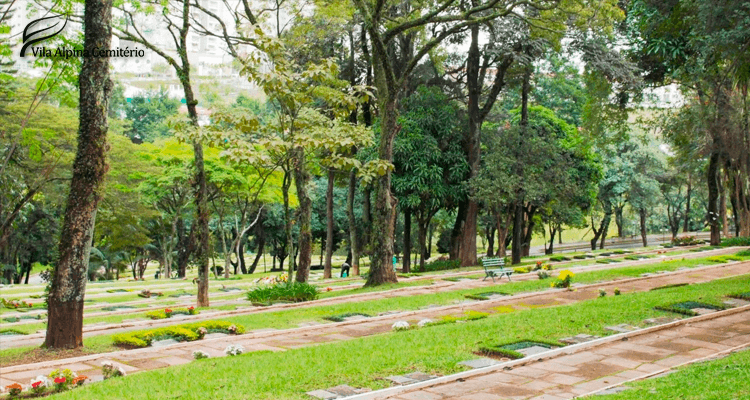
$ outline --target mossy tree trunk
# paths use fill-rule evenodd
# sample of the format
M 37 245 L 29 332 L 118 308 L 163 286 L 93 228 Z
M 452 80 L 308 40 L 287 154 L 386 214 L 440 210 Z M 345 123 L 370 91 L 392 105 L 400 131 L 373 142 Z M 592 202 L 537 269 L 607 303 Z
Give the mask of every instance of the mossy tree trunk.
M 56 264 L 48 298 L 48 315 L 47 332 L 44 346 L 50 348 L 77 348 L 82 346 L 83 308 L 88 266 L 97 206 L 101 197 L 100 188 L 108 167 L 106 163 L 108 121 L 107 120 L 109 97 L 113 86 L 109 76 L 109 59 L 105 57 L 85 57 L 79 77 L 79 116 L 78 145 L 59 244 L 59 259 Z M 84 49 L 93 53 L 95 49 L 109 49 L 111 42 L 112 0 L 86 0 L 84 18 Z

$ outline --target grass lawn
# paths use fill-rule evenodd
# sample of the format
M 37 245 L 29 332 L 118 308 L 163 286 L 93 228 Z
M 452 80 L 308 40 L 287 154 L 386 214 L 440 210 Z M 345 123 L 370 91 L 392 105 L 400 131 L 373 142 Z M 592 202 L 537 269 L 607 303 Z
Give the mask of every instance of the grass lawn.
M 157 370 L 86 386 L 78 390 L 53 397 L 61 399 L 91 399 L 114 398 L 143 399 L 165 398 L 198 399 L 248 398 L 257 399 L 306 399 L 306 391 L 344 384 L 375 389 L 387 386 L 380 378 L 390 375 L 419 371 L 443 374 L 452 373 L 463 369 L 458 362 L 477 357 L 472 352 L 483 346 L 513 339 L 556 339 L 580 333 L 607 335 L 604 326 L 621 323 L 639 325 L 643 319 L 667 315 L 652 308 L 666 303 L 690 300 L 717 302 L 726 294 L 746 289 L 750 281 L 750 276 L 745 275 L 706 283 L 661 290 L 598 298 L 571 305 L 496 314 L 484 319 L 461 324 L 450 324 L 372 336 L 341 342 L 288 350 L 280 353 L 258 352 L 231 358 L 206 359 L 180 366 Z M 135 388 L 150 388 L 146 392 Z
M 303 308 L 216 318 L 243 325 L 248 330 L 267 328 L 285 329 L 295 327 L 301 322 L 312 321 L 325 322 L 324 317 L 349 313 L 362 313 L 374 316 L 382 312 L 398 310 L 407 311 L 430 305 L 446 305 L 465 300 L 465 295 L 475 294 L 494 290 L 510 294 L 548 290 L 551 280 L 540 280 L 518 281 L 472 289 L 458 290 L 419 295 L 378 299 L 364 302 L 359 301 L 323 306 L 316 306 Z M 643 273 L 659 271 L 671 271 L 684 267 L 692 268 L 711 263 L 705 258 L 686 260 L 672 260 L 642 265 L 579 273 L 573 278 L 573 282 L 585 284 L 639 276 Z M 329 296 L 362 293 L 430 283 L 432 281 L 416 281 L 370 288 L 361 288 L 336 292 L 323 292 L 322 297 Z M 104 334 L 83 339 L 86 348 L 93 348 L 100 352 L 119 350 L 111 344 L 111 334 Z M 24 357 L 24 353 L 32 350 L 36 347 L 23 347 L 14 349 L 0 350 L 0 364 L 15 364 Z M 114 323 L 127 319 L 144 316 L 136 313 L 119 316 L 115 315 L 85 319 L 87 323 L 103 322 Z M 16 329 L 28 333 L 44 328 L 44 324 L 19 325 Z
M 750 399 L 750 351 L 746 350 L 721 359 L 692 365 L 681 368 L 677 372 L 664 377 L 628 384 L 632 389 L 613 395 L 590 397 L 588 399 L 605 400 L 671 400 L 675 399 L 688 400 L 707 400 Z

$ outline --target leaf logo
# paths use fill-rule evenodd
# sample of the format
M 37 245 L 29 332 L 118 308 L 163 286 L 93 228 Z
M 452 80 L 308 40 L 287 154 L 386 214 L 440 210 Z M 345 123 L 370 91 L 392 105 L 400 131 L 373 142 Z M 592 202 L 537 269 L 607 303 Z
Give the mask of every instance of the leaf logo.
M 68 20 L 67 16 L 59 15 L 55 15 L 34 20 L 27 24 L 24 30 L 22 39 L 24 44 L 21 50 L 20 56 L 24 58 L 27 48 L 31 45 L 53 37 L 61 32 L 67 24 Z M 30 30 L 38 24 L 44 21 L 58 19 L 58 21 L 41 29 L 35 30 Z M 64 22 L 62 26 L 54 32 L 54 30 L 60 23 L 64 17 Z

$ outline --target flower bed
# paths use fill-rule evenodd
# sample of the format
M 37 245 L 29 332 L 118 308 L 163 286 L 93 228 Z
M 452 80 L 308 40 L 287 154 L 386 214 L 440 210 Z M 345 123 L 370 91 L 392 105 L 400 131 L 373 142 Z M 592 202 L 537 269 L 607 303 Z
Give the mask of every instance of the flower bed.
M 113 335 L 113 344 L 123 347 L 130 348 L 140 348 L 150 346 L 154 340 L 167 339 L 173 339 L 179 341 L 193 341 L 201 339 L 208 333 L 218 332 L 232 334 L 241 334 L 245 332 L 245 327 L 225 321 L 204 321 L 195 323 L 178 325 L 153 329 L 137 331 Z
M 9 399 L 24 398 L 30 398 L 46 396 L 51 394 L 68 390 L 72 388 L 82 386 L 88 378 L 83 375 L 79 375 L 68 369 L 62 370 L 54 370 L 48 376 L 40 375 L 30 381 L 30 384 L 25 388 L 28 392 L 24 393 L 24 386 L 17 383 L 5 386 Z
M 170 318 L 174 315 L 180 314 L 183 315 L 196 315 L 201 313 L 192 306 L 187 308 L 178 308 L 174 309 L 166 308 L 163 310 L 158 310 L 145 313 L 147 317 L 154 320 Z

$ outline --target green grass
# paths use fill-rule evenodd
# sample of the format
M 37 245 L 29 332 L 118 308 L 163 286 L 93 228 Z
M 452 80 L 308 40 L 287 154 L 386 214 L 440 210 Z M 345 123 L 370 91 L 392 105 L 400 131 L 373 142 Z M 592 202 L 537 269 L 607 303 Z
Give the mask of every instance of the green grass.
M 483 346 L 497 345 L 498 341 L 540 337 L 554 339 L 581 333 L 607 335 L 604 326 L 617 323 L 639 324 L 643 319 L 666 315 L 652 308 L 659 304 L 697 298 L 717 302 L 724 294 L 744 288 L 750 283 L 750 275 L 653 292 L 636 293 L 585 301 L 572 305 L 521 311 L 493 316 L 461 324 L 444 324 L 424 328 L 290 350 L 281 353 L 259 352 L 228 358 L 203 360 L 175 367 L 147 372 L 86 386 L 74 392 L 57 395 L 54 399 L 81 399 L 119 398 L 140 399 L 165 398 L 196 399 L 215 398 L 306 399 L 305 391 L 330 387 L 340 384 L 377 389 L 386 385 L 379 377 L 418 370 L 429 373 L 447 374 L 462 370 L 458 362 L 477 357 L 472 353 Z M 140 387 L 148 387 L 149 391 L 133 390 Z M 242 371 L 242 379 L 237 378 L 238 371 Z
M 509 294 L 515 294 L 549 289 L 549 281 L 544 280 L 519 281 L 473 289 L 458 290 L 429 294 L 377 299 L 365 302 L 354 302 L 324 306 L 316 306 L 304 308 L 243 315 L 221 318 L 230 322 L 243 325 L 249 330 L 268 328 L 285 329 L 295 327 L 301 322 L 312 321 L 324 322 L 326 316 L 349 313 L 363 313 L 374 315 L 387 311 L 402 310 L 415 310 L 428 305 L 446 305 L 465 300 L 465 296 L 491 291 L 497 291 Z M 578 273 L 573 279 L 573 283 L 587 284 L 631 277 L 638 277 L 642 274 L 658 271 L 672 271 L 682 267 L 693 268 L 707 264 L 706 258 L 686 260 L 670 260 L 638 266 L 623 267 L 596 271 Z M 382 286 L 321 293 L 321 298 L 380 291 L 404 287 L 431 284 L 432 280 L 400 283 Z M 111 344 L 111 335 L 104 334 L 85 338 L 84 345 L 100 352 L 117 350 Z M 128 319 L 146 316 L 141 314 L 124 314 L 126 315 L 86 318 L 86 324 L 100 322 L 115 323 Z M 24 347 L 14 349 L 0 350 L 0 363 L 5 363 L 17 358 L 17 354 L 35 347 Z M 45 327 L 42 323 L 15 326 L 15 328 L 25 333 L 33 333 Z M 734 292 L 744 292 L 747 288 L 743 288 Z M 657 293 L 666 292 L 660 289 Z M 668 304 L 664 302 L 657 305 Z
M 632 389 L 613 395 L 590 397 L 590 399 L 603 400 L 671 400 L 675 399 L 688 400 L 709 400 L 746 399 L 750 398 L 750 351 L 746 350 L 717 360 L 692 365 L 681 368 L 676 372 L 664 377 L 646 380 L 628 384 Z

